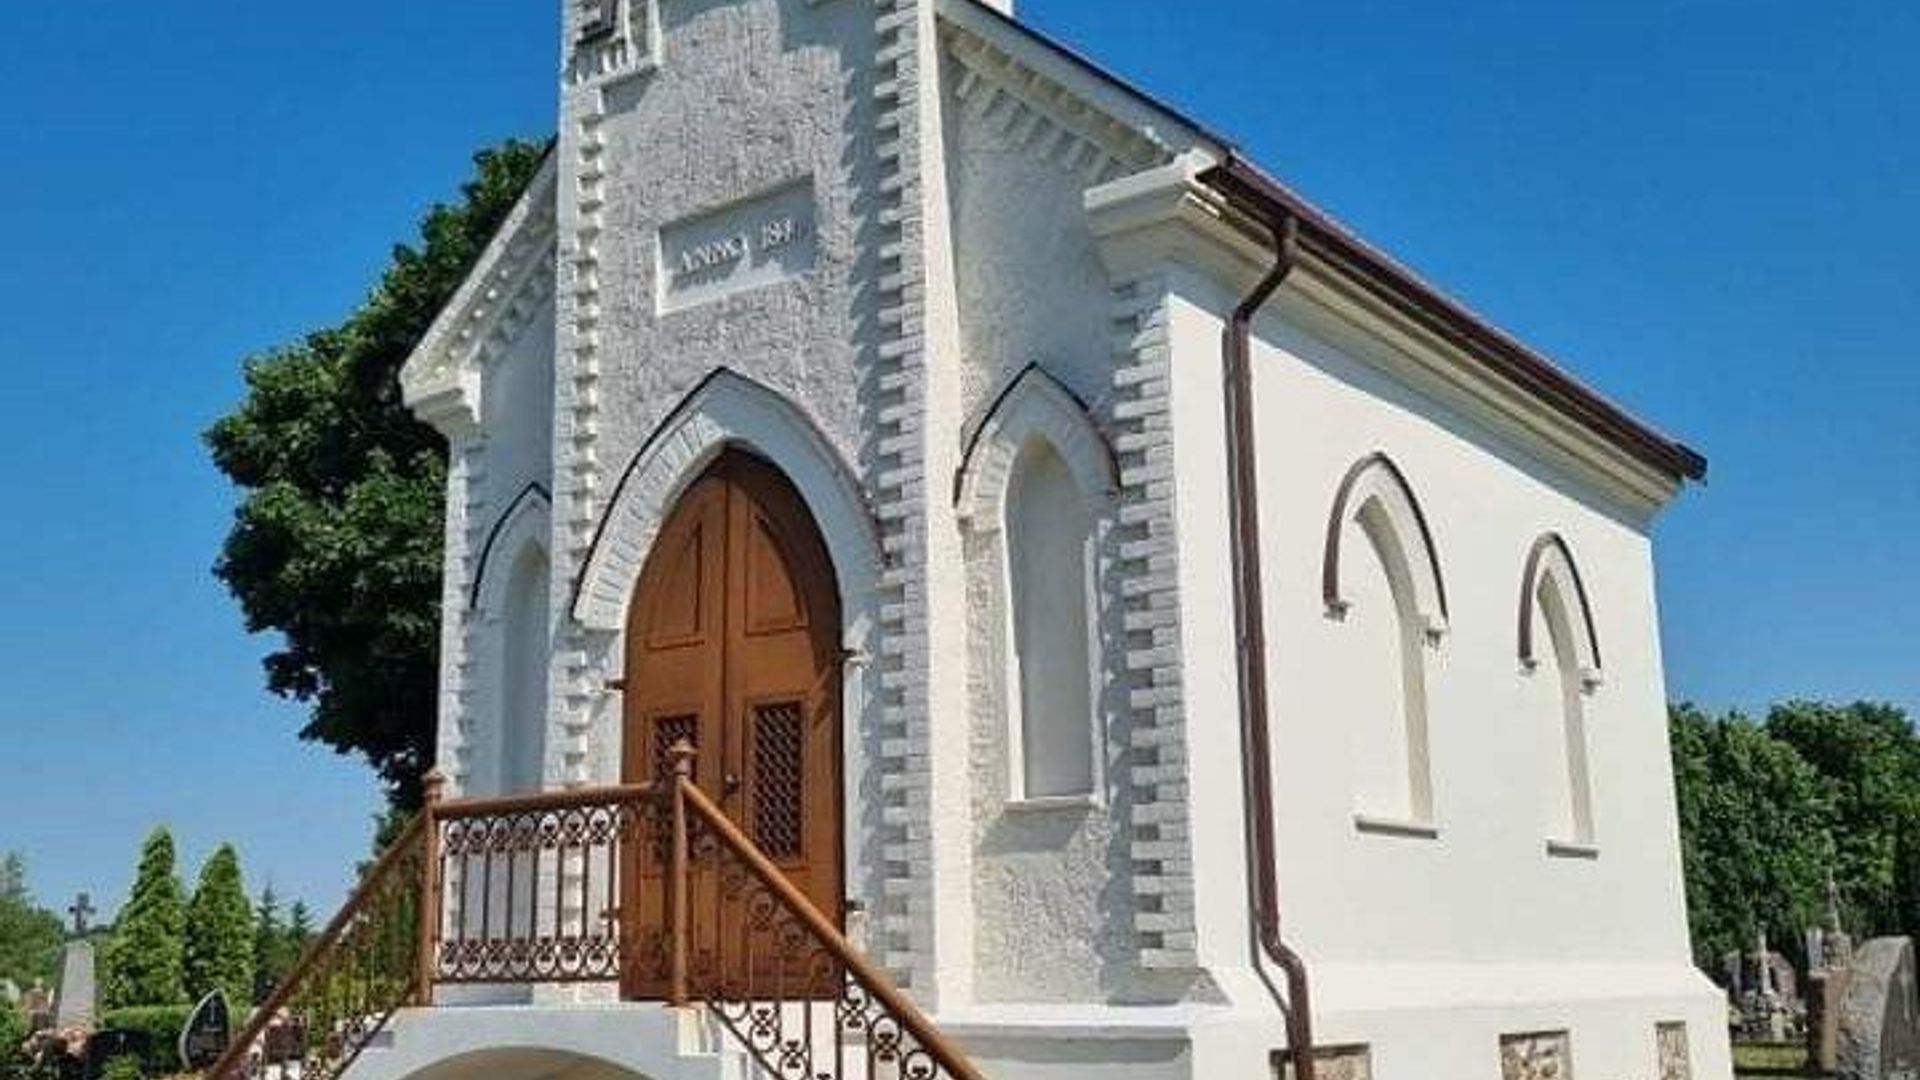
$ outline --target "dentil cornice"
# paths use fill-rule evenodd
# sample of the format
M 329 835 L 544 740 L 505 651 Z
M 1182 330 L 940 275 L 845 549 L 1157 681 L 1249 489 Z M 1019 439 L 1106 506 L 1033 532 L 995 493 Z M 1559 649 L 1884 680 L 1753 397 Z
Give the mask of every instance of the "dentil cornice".
M 481 415 L 481 372 L 498 351 L 513 340 L 553 291 L 554 275 L 557 170 L 551 154 L 451 300 L 434 321 L 400 371 L 404 400 L 416 415 L 452 439 L 472 433 Z

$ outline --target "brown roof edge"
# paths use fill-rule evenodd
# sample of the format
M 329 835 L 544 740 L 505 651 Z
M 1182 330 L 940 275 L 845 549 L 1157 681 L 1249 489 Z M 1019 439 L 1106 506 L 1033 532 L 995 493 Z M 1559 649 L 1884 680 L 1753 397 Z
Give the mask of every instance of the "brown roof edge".
M 1679 480 L 1705 481 L 1708 461 L 1698 452 L 1643 423 L 1530 348 L 1433 287 L 1408 268 L 1366 243 L 1231 148 L 1222 163 L 1205 171 L 1199 178 L 1250 214 L 1269 224 L 1289 215 L 1298 222 L 1301 248 L 1353 277 L 1404 314 L 1474 356 L 1508 380 L 1632 454 L 1636 458 Z

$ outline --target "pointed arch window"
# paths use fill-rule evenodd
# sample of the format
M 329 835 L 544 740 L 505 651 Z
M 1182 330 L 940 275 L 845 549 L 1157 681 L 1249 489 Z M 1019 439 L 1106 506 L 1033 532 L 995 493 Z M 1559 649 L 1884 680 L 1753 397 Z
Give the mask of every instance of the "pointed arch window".
M 468 718 L 476 753 L 468 789 L 476 794 L 534 793 L 544 786 L 549 664 L 551 660 L 551 573 L 548 546 L 551 524 L 551 499 L 540 485 L 531 483 L 509 506 L 494 527 L 480 553 L 471 599 L 480 636 L 476 643 L 482 662 L 474 715 Z
M 1598 854 L 1588 722 L 1590 698 L 1602 683 L 1601 660 L 1594 620 L 1585 586 L 1568 544 L 1559 534 L 1549 533 L 1538 538 L 1530 551 L 1523 577 L 1519 619 L 1519 653 L 1522 669 L 1536 684 L 1531 699 L 1543 715 L 1550 718 L 1546 774 L 1543 779 L 1543 815 L 1548 834 L 1547 847 L 1551 854 L 1582 856 Z
M 998 695 L 1005 718 L 1009 800 L 1025 805 L 1082 804 L 1099 800 L 1103 783 L 1102 693 L 1104 658 L 1100 639 L 1099 538 L 1116 477 L 1110 454 L 1077 398 L 1038 367 L 1029 367 L 1000 395 L 970 442 L 958 481 L 957 502 L 963 523 L 984 545 L 1000 602 L 1002 671 Z
M 542 545 L 528 544 L 515 559 L 504 605 L 500 638 L 503 652 L 501 707 L 502 753 L 500 791 L 509 794 L 537 792 L 544 786 L 544 731 L 548 696 L 550 573 L 547 555 Z
M 1343 478 L 1329 518 L 1322 578 L 1325 612 L 1341 624 L 1337 638 L 1338 666 L 1347 681 L 1350 713 L 1340 719 L 1348 731 L 1356 824 L 1364 830 L 1435 836 L 1429 729 L 1428 656 L 1447 629 L 1447 601 L 1438 557 L 1425 516 L 1403 473 L 1385 454 L 1377 453 L 1358 461 Z

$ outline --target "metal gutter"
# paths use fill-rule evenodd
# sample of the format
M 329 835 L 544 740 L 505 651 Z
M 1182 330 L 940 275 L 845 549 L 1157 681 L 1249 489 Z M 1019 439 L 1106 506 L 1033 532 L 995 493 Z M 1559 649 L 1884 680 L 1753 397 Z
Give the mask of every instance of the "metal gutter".
M 1288 986 L 1286 995 L 1273 994 L 1284 1016 L 1294 1080 L 1316 1080 L 1310 986 L 1306 963 L 1284 940 L 1281 931 L 1272 799 L 1273 783 L 1266 646 L 1250 340 L 1252 320 L 1294 269 L 1298 246 L 1298 220 L 1290 214 L 1267 218 L 1274 240 L 1275 264 L 1234 310 L 1224 333 L 1223 368 L 1229 463 L 1229 502 L 1240 715 L 1255 972 L 1266 982 L 1262 953 L 1283 970 Z

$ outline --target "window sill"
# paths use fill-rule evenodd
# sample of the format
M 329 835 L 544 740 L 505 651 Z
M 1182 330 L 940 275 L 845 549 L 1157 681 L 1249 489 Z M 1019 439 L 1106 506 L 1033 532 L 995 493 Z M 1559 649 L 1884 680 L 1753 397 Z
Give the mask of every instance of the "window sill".
M 1549 838 L 1545 842 L 1546 852 L 1550 857 L 1595 860 L 1600 856 L 1600 849 L 1596 844 L 1580 842 L 1559 840 Z
M 1005 812 L 1021 814 L 1063 811 L 1084 811 L 1101 809 L 1102 803 L 1098 796 L 1090 794 L 1008 799 L 1003 807 Z
M 1438 840 L 1441 834 L 1440 826 L 1431 822 L 1409 820 L 1356 813 L 1353 820 L 1355 829 L 1362 833 L 1411 839 Z

